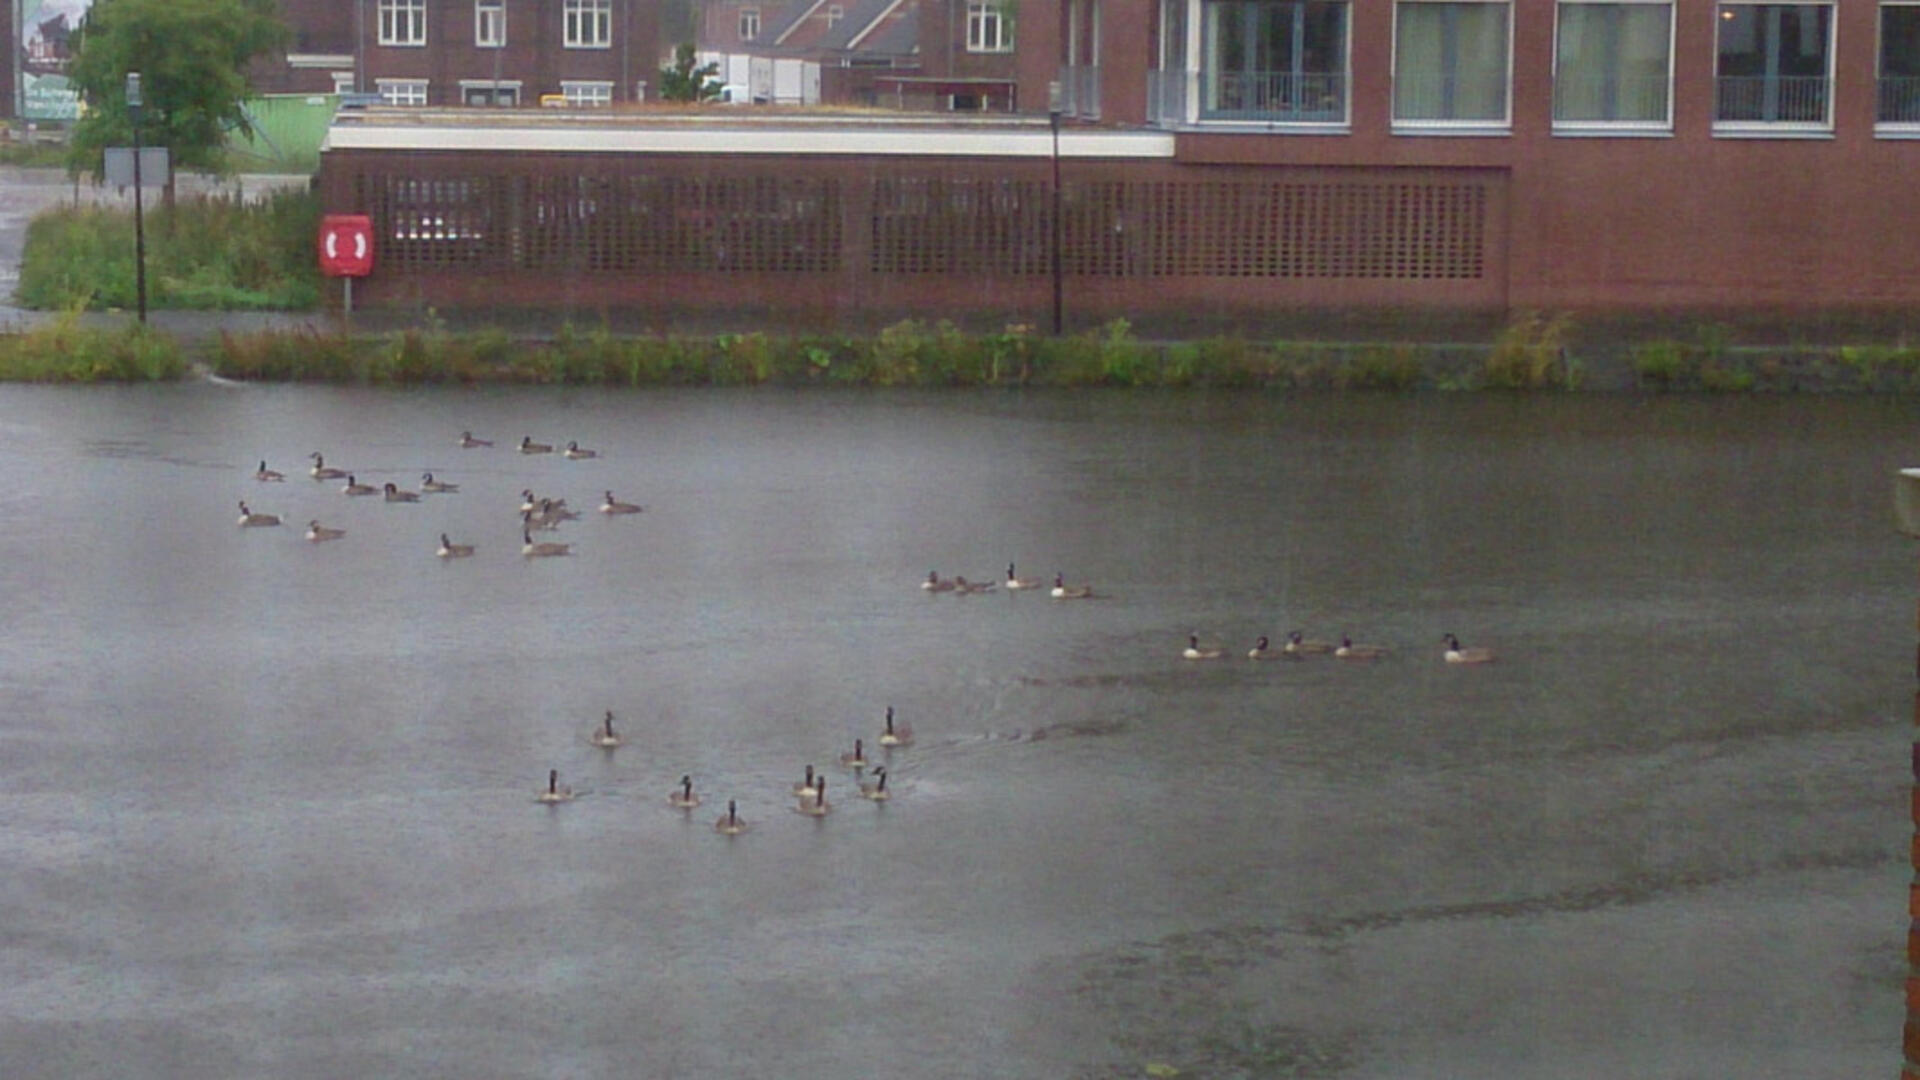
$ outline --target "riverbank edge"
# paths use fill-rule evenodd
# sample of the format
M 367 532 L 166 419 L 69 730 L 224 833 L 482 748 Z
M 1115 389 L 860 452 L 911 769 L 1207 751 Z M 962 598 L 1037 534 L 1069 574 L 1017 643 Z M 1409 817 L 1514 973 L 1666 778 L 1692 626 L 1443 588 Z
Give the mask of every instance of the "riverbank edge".
M 1315 391 L 1638 391 L 1920 394 L 1920 348 L 1905 344 L 1740 346 L 1709 334 L 1690 341 L 1658 339 L 1605 347 L 1568 346 L 1565 319 L 1523 314 L 1489 342 L 1258 340 L 1231 336 L 1171 341 L 1138 339 L 1124 319 L 1078 334 L 1054 337 L 1020 324 L 992 333 L 964 332 L 949 324 L 905 320 L 870 334 L 624 334 L 564 325 L 554 334 L 531 336 L 492 328 L 454 331 L 438 325 L 360 334 L 306 325 L 182 334 L 129 323 L 101 327 L 71 313 L 17 332 L 0 331 L 0 381 L 59 383 L 165 381 L 208 375 L 237 381 L 398 386 L 456 384 L 659 386 L 837 385 L 879 387 L 1067 387 L 1230 388 Z

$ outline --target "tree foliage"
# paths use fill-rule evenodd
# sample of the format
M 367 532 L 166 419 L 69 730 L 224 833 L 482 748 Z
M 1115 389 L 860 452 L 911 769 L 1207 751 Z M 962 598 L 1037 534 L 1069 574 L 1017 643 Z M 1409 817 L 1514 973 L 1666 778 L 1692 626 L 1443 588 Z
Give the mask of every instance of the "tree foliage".
M 712 100 L 720 95 L 722 84 L 717 75 L 720 66 L 713 62 L 698 66 L 694 45 L 688 41 L 677 46 L 674 65 L 660 71 L 661 98 L 666 101 L 683 102 L 698 102 Z
M 126 102 L 125 76 L 134 70 L 141 74 L 143 105 L 140 116 L 141 145 L 167 146 L 175 167 L 222 173 L 227 172 L 226 141 L 229 130 L 253 131 L 242 105 L 251 92 L 246 70 L 252 59 L 284 48 L 291 37 L 274 0 L 95 0 L 74 35 L 71 77 L 87 103 L 87 112 L 74 128 L 68 167 L 75 172 L 100 172 L 104 147 L 131 145 L 132 131 Z

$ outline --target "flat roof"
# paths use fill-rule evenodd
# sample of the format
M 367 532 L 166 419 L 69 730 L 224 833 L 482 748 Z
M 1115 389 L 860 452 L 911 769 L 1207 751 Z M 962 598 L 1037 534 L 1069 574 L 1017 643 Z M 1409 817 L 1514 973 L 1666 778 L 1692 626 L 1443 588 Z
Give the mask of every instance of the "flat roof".
M 1048 118 L 999 114 L 988 117 L 915 116 L 877 112 L 788 111 L 757 106 L 709 106 L 693 112 L 658 113 L 646 112 L 379 108 L 337 115 L 322 145 L 322 151 L 401 151 L 551 153 L 609 153 L 993 157 L 1048 158 L 1055 152 Z M 1173 158 L 1174 137 L 1170 132 L 1067 127 L 1059 133 L 1059 156 L 1078 159 Z

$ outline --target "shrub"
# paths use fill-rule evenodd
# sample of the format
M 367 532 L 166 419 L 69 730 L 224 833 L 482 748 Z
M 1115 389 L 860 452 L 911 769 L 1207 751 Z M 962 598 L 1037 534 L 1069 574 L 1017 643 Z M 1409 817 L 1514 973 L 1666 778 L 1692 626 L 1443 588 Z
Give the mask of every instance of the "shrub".
M 1574 370 L 1566 355 L 1566 339 L 1571 326 L 1571 317 L 1563 312 L 1547 318 L 1536 312 L 1522 312 L 1501 331 L 1483 365 L 1482 380 L 1484 386 L 1503 389 L 1572 389 L 1575 381 Z

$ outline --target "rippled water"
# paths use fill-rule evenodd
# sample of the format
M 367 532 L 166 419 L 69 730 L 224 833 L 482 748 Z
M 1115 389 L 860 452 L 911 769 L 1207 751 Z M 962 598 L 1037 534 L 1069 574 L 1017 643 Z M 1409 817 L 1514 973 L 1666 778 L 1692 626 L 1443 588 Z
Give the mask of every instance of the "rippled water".
M 1188 1077 L 1853 1077 L 1898 1071 L 1915 555 L 1889 526 L 1890 475 L 1918 457 L 1907 408 L 1875 401 L 1079 394 L 487 390 L 396 392 L 205 386 L 0 390 L 0 853 L 0 1077 L 690 1076 L 1133 1077 L 1158 1064 Z M 567 523 L 573 558 L 523 560 L 516 511 L 523 487 L 590 509 L 608 489 L 646 513 Z M 1378 664 L 1241 660 L 1255 636 L 1298 628 L 1391 646 Z M 1100 599 L 924 594 L 927 570 L 994 580 L 1013 559 L 1024 574 L 1092 582 Z M 889 754 L 891 802 L 866 803 L 836 759 L 859 737 L 871 748 L 891 704 L 917 741 Z M 409 506 L 346 497 L 300 472 L 313 450 L 364 480 L 414 487 L 425 469 L 463 489 Z M 803 818 L 788 791 L 809 763 L 828 774 L 828 817 Z M 1440 663 L 1444 631 L 1502 653 L 1481 669 Z M 594 462 L 513 453 L 520 436 L 598 448 Z M 608 708 L 629 741 L 611 754 L 587 743 Z M 690 817 L 665 803 L 683 773 L 707 799 Z M 560 807 L 534 801 L 551 768 L 580 795 Z M 1217 663 L 1179 658 L 1189 631 L 1230 651 Z M 730 797 L 753 827 L 732 840 L 711 828 Z M 440 532 L 480 547 L 472 560 L 436 560 Z M 239 498 L 290 527 L 236 528 Z M 315 516 L 349 535 L 313 546 L 299 532 Z M 459 450 L 463 427 L 500 445 Z M 288 482 L 250 479 L 263 456 Z

